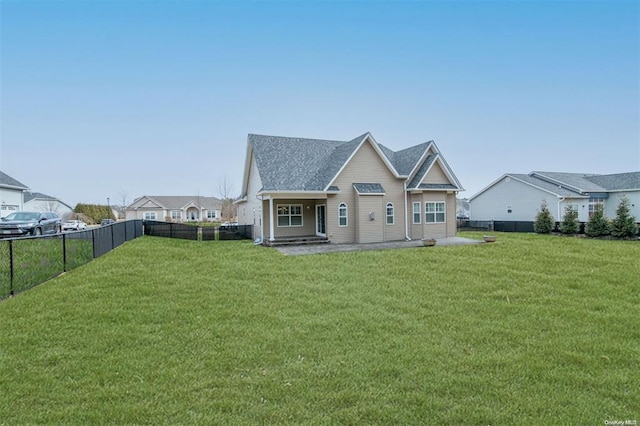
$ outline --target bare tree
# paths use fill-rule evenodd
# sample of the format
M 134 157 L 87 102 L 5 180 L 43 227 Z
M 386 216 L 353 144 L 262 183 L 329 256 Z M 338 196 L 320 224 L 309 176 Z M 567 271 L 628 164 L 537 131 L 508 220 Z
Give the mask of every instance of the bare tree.
M 128 194 L 126 190 L 122 189 L 119 194 L 121 199 L 121 206 L 118 212 L 121 218 L 126 218 L 126 214 L 127 200 Z
M 218 184 L 218 194 L 222 201 L 221 219 L 224 221 L 233 221 L 237 216 L 237 205 L 234 204 L 235 197 L 233 194 L 233 186 L 228 180 L 225 174 L 222 179 Z

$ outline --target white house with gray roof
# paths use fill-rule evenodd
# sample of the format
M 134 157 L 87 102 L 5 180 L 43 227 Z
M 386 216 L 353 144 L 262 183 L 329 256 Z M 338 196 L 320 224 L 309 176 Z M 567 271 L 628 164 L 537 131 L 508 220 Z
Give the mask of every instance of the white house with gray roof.
M 456 194 L 463 189 L 433 140 L 396 152 L 378 143 L 369 132 L 349 141 L 324 140 L 248 134 L 241 200 L 237 201 L 239 223 L 253 225 L 254 236 L 268 244 L 280 240 L 313 237 L 337 243 L 364 243 L 433 237 L 440 238 L 454 236 L 456 232 Z
M 150 196 L 144 195 L 134 200 L 125 210 L 126 220 L 140 219 L 147 220 L 153 220 L 175 222 L 212 222 L 221 220 L 222 200 L 215 197 L 195 196 Z
M 4 217 L 13 212 L 23 210 L 24 204 L 23 192 L 27 191 L 29 188 L 25 185 L 0 170 L 0 217 Z
M 37 192 L 30 192 L 28 191 L 24 193 L 24 211 L 45 212 L 49 211 L 57 213 L 61 218 L 65 218 L 71 215 L 73 208 L 57 198 L 52 196 Z
M 528 174 L 507 173 L 496 180 L 469 199 L 471 220 L 518 221 L 533 221 L 544 200 L 556 221 L 561 221 L 567 208 L 578 212 L 578 221 L 586 222 L 595 209 L 604 208 L 605 217 L 613 218 L 622 197 L 626 196 L 630 202 L 631 214 L 640 220 L 640 172 L 635 172 L 603 175 L 593 174 L 534 171 Z

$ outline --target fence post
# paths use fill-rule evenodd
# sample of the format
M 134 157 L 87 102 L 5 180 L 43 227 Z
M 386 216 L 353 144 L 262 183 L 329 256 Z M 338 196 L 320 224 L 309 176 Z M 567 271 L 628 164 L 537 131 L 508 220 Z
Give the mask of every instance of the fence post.
M 63 258 L 63 272 L 67 272 L 66 265 L 67 265 L 66 246 L 66 236 L 63 232 L 62 237 L 62 242 L 63 248 L 62 246 Z
M 95 234 L 95 228 L 91 230 L 92 242 L 93 252 L 93 256 L 94 260 L 97 256 L 96 255 L 96 253 Z
M 14 266 L 13 245 L 13 241 L 11 238 L 9 241 L 9 247 L 10 269 L 10 293 L 9 293 L 12 297 L 14 294 L 13 290 L 14 278 Z

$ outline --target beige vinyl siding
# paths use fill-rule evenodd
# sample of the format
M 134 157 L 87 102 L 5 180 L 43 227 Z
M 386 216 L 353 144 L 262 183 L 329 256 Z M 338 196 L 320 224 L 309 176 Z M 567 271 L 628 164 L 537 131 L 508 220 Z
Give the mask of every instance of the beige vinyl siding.
M 456 210 L 456 201 L 455 193 L 448 194 L 444 191 L 426 191 L 422 193 L 411 194 L 409 198 L 411 209 L 413 202 L 420 202 L 421 208 L 421 224 L 410 224 L 410 239 L 420 239 L 428 237 L 441 238 L 452 237 L 456 235 L 456 222 L 455 218 Z M 425 202 L 445 202 L 445 223 L 425 223 Z
M 431 166 L 431 168 L 424 179 L 423 179 L 422 183 L 441 184 L 451 184 L 450 180 L 447 177 L 445 173 L 437 162 Z
M 327 202 L 327 231 L 330 241 L 339 243 L 357 242 L 356 235 L 357 219 L 355 215 L 356 209 L 356 197 L 377 198 L 375 209 L 372 205 L 370 210 L 375 211 L 375 224 L 368 225 L 362 228 L 359 236 L 361 240 L 392 241 L 404 239 L 405 208 L 404 203 L 403 180 L 394 177 L 392 173 L 368 141 L 366 141 L 332 184 L 338 186 L 341 192 L 335 195 L 329 195 Z M 353 183 L 380 183 L 386 191 L 385 195 L 380 196 L 366 195 L 358 196 L 353 187 Z M 338 205 L 344 201 L 348 207 L 348 227 L 338 227 Z M 393 203 L 395 211 L 395 225 L 385 225 L 386 203 Z M 376 235 L 363 235 L 371 231 Z M 366 214 L 366 221 L 369 222 L 367 209 Z
M 381 195 L 374 196 L 368 195 L 361 195 L 357 197 L 356 208 L 356 242 L 361 243 L 368 243 L 384 241 L 384 228 L 385 224 L 383 198 Z M 374 218 L 372 221 L 369 213 L 374 213 Z

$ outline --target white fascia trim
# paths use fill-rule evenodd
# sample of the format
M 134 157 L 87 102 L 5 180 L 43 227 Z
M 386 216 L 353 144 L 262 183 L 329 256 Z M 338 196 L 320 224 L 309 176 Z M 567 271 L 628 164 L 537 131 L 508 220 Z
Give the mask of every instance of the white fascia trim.
M 263 197 L 264 200 L 267 200 L 271 198 L 291 198 L 310 199 L 327 198 L 327 191 L 260 191 L 255 195 Z M 332 191 L 331 193 L 337 193 Z
M 351 161 L 361 148 L 364 143 L 369 139 L 374 149 L 378 154 L 385 164 L 396 178 L 400 178 L 400 176 L 393 166 L 390 163 L 387 158 L 382 152 L 378 146 L 377 142 L 373 138 L 370 133 L 367 133 L 363 139 L 353 151 L 349 157 L 340 168 L 337 173 L 333 176 L 327 185 L 323 190 L 328 191 L 328 189 Z

